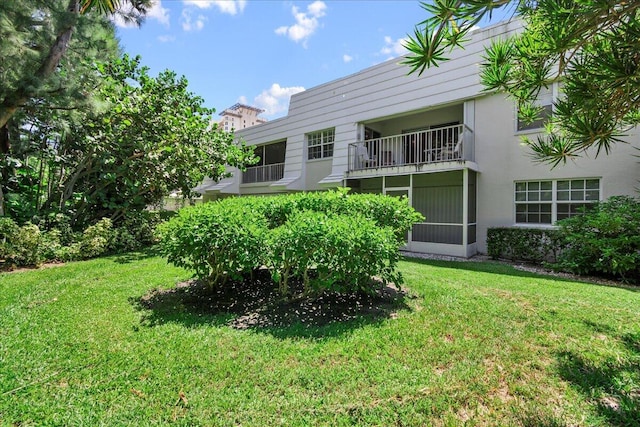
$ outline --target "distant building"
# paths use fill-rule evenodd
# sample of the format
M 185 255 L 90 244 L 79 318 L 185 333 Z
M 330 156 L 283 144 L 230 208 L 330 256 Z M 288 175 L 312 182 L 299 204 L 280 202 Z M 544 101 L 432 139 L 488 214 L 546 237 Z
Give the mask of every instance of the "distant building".
M 221 112 L 220 115 L 222 118 L 219 122 L 219 126 L 224 130 L 230 132 L 234 130 L 239 130 L 267 122 L 267 120 L 257 116 L 265 111 L 264 110 L 240 103 L 237 103 Z

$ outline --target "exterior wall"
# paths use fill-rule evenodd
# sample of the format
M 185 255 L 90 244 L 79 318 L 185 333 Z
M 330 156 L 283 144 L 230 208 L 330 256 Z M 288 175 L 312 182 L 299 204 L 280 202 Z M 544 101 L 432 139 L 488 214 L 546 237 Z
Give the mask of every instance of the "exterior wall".
M 455 50 L 450 61 L 445 62 L 439 67 L 427 70 L 423 76 L 407 75 L 407 67 L 399 64 L 397 59 L 387 61 L 354 74 L 307 90 L 291 97 L 288 116 L 253 127 L 238 130 L 236 135 L 251 145 L 268 143 L 287 137 L 287 152 L 284 178 L 295 180 L 286 188 L 290 190 L 303 190 L 309 186 L 316 188 L 315 176 L 306 176 L 305 133 L 335 127 L 336 136 L 331 175 L 343 174 L 347 169 L 348 156 L 347 151 L 348 144 L 357 141 L 358 123 L 365 123 L 385 135 L 398 134 L 405 130 L 449 121 L 462 120 L 461 106 L 465 100 L 475 98 L 482 90 L 478 76 L 477 63 L 488 39 L 503 36 L 520 28 L 518 22 L 511 22 L 474 33 L 464 49 Z M 418 116 L 398 119 L 419 112 L 424 112 L 423 120 Z M 432 119 L 428 112 L 442 108 Z
M 382 190 L 382 178 L 367 179 L 371 175 L 419 173 L 434 174 L 456 170 L 456 201 L 462 197 L 462 213 L 456 204 L 456 222 L 467 223 L 467 247 L 456 247 L 452 245 L 415 242 L 411 249 L 468 256 L 477 251 L 486 252 L 486 234 L 489 227 L 515 225 L 514 181 L 554 179 L 600 178 L 602 199 L 623 194 L 634 195 L 639 184 L 638 151 L 628 144 L 617 144 L 610 155 L 603 154 L 596 159 L 594 152 L 551 170 L 549 165 L 535 163 L 516 132 L 516 115 L 514 103 L 499 94 L 487 95 L 483 92 L 478 73 L 478 64 L 490 39 L 511 34 L 520 30 L 519 22 L 509 22 L 474 33 L 465 48 L 453 51 L 450 60 L 435 68 L 426 70 L 423 76 L 407 75 L 407 67 L 398 64 L 398 59 L 385 62 L 351 75 L 296 94 L 291 99 L 288 116 L 259 125 L 238 130 L 236 135 L 250 145 L 266 144 L 286 139 L 286 155 L 283 179 L 275 183 L 240 184 L 241 174 L 236 171 L 233 179 L 218 183 L 205 183 L 201 187 L 221 194 L 270 194 L 288 191 L 317 190 L 342 184 L 348 170 L 348 145 L 363 139 L 364 126 L 375 130 L 383 136 L 399 135 L 403 132 L 451 122 L 462 122 L 465 126 L 465 153 L 472 153 L 465 163 L 452 161 L 384 171 L 366 171 L 369 175 L 350 172 L 347 181 L 357 185 L 354 191 L 375 192 Z M 307 161 L 306 133 L 335 128 L 333 158 Z M 639 129 L 634 129 L 627 139 L 634 147 L 640 147 Z
M 603 200 L 615 195 L 634 195 L 640 181 L 638 150 L 632 147 L 640 147 L 640 132 L 638 128 L 632 130 L 626 140 L 632 144 L 616 144 L 608 156 L 604 152 L 596 158 L 595 151 L 553 169 L 548 165 L 534 162 L 530 156 L 529 148 L 521 144 L 516 128 L 516 115 L 514 103 L 508 100 L 502 95 L 494 95 L 476 99 L 475 126 L 476 160 L 480 170 L 477 183 L 478 250 L 486 254 L 486 234 L 489 227 L 515 225 L 514 181 L 525 180 L 575 178 L 601 178 L 601 199 Z M 531 137 L 535 138 L 536 134 L 532 132 Z
M 324 187 L 322 187 L 317 183 L 331 173 L 332 169 L 332 159 L 324 159 L 322 160 L 317 160 L 307 161 L 306 166 L 306 171 L 305 175 L 306 181 L 305 189 L 310 191 L 324 189 Z
M 432 126 L 455 122 L 463 123 L 463 104 L 460 103 L 456 105 L 445 107 L 434 110 L 430 110 L 402 117 L 394 118 L 379 122 L 366 125 L 380 132 L 383 136 L 394 135 L 398 135 L 404 132 L 412 130 L 423 129 Z

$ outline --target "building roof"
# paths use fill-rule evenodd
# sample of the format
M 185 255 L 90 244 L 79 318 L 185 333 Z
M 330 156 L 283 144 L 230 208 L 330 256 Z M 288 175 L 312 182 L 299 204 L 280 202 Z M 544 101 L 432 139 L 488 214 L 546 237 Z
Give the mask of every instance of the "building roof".
M 265 111 L 265 110 L 255 107 L 244 104 L 238 103 L 237 103 L 232 106 L 226 109 L 222 112 L 219 114 L 222 115 L 226 113 L 230 113 L 232 111 L 238 110 L 241 108 L 248 109 L 246 110 L 254 111 L 258 114 L 259 114 Z

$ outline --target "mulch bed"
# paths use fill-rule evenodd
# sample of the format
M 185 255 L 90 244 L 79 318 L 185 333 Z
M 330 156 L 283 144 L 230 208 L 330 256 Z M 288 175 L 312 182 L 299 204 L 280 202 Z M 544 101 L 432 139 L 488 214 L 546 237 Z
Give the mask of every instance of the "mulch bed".
M 377 283 L 373 294 L 354 294 L 327 292 L 317 296 L 303 296 L 301 284 L 292 284 L 292 296 L 283 299 L 267 270 L 260 270 L 252 279 L 248 278 L 240 282 L 231 282 L 219 287 L 212 287 L 196 280 L 192 280 L 178 284 L 175 288 L 160 290 L 156 289 L 141 297 L 139 303 L 141 307 L 158 312 L 169 310 L 173 307 L 182 307 L 193 312 L 212 315 L 225 313 L 234 315 L 228 323 L 230 327 L 238 329 L 273 327 L 287 327 L 298 324 L 309 326 L 321 326 L 332 323 L 364 318 L 372 319 L 385 318 L 395 318 L 399 310 L 408 308 L 404 300 L 408 295 L 394 286 Z

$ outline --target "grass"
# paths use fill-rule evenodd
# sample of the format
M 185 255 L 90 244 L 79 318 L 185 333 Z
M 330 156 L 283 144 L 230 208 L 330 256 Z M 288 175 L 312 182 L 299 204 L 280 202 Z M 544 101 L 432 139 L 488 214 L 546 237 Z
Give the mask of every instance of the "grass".
M 0 274 L 0 425 L 81 425 L 334 426 L 363 425 L 574 426 L 640 425 L 640 289 L 607 287 L 524 273 L 502 264 L 465 262 L 406 261 L 401 264 L 407 296 L 394 310 L 327 324 L 309 325 L 299 319 L 286 324 L 238 329 L 231 326 L 240 314 L 203 309 L 178 292 L 158 306 L 145 306 L 140 299 L 152 289 L 166 289 L 190 277 L 185 271 L 167 265 L 163 259 L 152 257 L 106 258 L 39 270 Z

